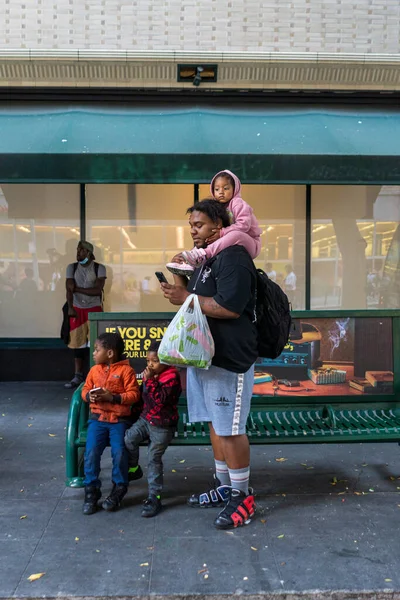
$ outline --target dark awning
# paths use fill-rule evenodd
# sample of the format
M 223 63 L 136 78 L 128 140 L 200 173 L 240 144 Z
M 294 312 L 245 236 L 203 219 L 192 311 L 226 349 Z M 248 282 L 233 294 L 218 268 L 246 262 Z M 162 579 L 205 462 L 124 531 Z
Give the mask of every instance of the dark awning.
M 181 108 L 176 105 L 146 107 L 142 104 L 133 106 L 78 106 L 40 105 L 36 103 L 0 108 L 0 182 L 24 181 L 95 182 L 208 182 L 212 174 L 224 167 L 240 172 L 242 181 L 249 183 L 400 183 L 400 110 L 353 109 L 302 107 L 261 107 L 252 104 L 239 108 L 203 107 Z

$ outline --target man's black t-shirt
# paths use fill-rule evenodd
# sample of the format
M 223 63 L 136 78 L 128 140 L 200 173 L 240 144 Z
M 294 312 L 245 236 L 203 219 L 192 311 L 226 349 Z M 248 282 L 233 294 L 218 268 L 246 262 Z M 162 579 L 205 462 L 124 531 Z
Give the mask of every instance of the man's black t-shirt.
M 243 247 L 238 245 L 227 248 L 195 270 L 188 284 L 187 290 L 200 296 L 211 297 L 222 307 L 240 315 L 238 319 L 222 319 L 207 317 L 208 322 L 215 342 L 215 354 L 212 364 L 230 371 L 240 373 L 246 372 L 257 359 L 257 332 L 255 320 L 255 305 L 256 271 L 251 257 Z

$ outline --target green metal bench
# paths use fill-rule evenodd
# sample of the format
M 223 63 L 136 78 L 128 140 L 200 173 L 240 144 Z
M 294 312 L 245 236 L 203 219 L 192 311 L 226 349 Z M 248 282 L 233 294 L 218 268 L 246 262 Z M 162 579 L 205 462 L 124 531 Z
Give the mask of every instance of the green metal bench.
M 304 397 L 301 400 L 303 404 L 293 405 L 287 397 L 275 397 L 253 396 L 251 410 L 247 423 L 247 434 L 251 444 L 312 443 L 330 443 L 386 441 L 400 441 L 400 405 L 392 401 L 369 403 L 366 408 L 362 398 L 357 402 L 358 396 L 352 405 L 340 403 L 340 398 L 330 398 L 332 404 L 326 404 L 326 399 L 316 398 L 317 405 L 310 406 L 310 398 Z M 88 406 L 81 398 L 81 387 L 73 393 L 68 419 L 66 446 L 66 484 L 70 487 L 83 487 L 83 455 L 86 442 Z M 179 404 L 179 413 L 180 417 L 177 431 L 171 445 L 200 445 L 211 444 L 207 423 L 190 423 L 187 412 L 186 399 L 182 397 Z

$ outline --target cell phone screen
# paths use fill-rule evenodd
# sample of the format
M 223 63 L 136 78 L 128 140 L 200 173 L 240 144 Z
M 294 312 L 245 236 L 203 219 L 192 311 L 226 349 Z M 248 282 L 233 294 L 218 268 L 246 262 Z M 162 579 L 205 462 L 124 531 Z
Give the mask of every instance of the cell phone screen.
M 155 274 L 160 283 L 168 283 L 168 282 L 165 276 L 162 272 L 155 272 Z

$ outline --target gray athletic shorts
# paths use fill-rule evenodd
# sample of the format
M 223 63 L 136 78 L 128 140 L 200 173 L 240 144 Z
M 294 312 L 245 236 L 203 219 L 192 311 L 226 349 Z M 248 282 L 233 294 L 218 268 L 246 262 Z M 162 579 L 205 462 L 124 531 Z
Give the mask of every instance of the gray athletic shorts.
M 187 371 L 187 397 L 189 417 L 191 422 L 211 422 L 217 435 L 224 436 L 230 436 L 244 434 L 247 418 L 249 414 L 254 382 L 254 364 L 246 373 L 235 373 L 212 365 L 208 370 L 189 367 Z

